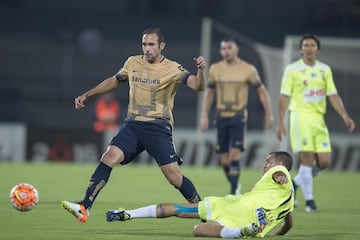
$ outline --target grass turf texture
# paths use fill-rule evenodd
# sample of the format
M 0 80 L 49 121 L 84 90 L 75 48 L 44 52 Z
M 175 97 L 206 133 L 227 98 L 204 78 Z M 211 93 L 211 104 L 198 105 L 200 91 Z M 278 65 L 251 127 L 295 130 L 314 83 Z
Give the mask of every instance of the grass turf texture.
M 169 240 L 194 238 L 191 233 L 193 227 L 200 220 L 172 218 L 162 219 L 139 219 L 126 222 L 115 222 L 109 223 L 105 221 L 105 213 L 108 209 L 122 207 L 129 209 L 164 202 L 185 202 L 177 190 L 168 184 L 156 166 L 143 166 L 133 165 L 116 167 L 113 171 L 107 186 L 102 191 L 93 207 L 88 222 L 84 224 L 77 223 L 74 217 L 67 213 L 60 205 L 60 200 L 67 200 L 71 201 L 80 200 L 83 196 L 86 184 L 96 165 L 90 164 L 83 165 L 73 164 L 14 164 L 0 163 L 0 239 L 4 240 L 41 239 L 67 239 L 86 240 L 127 239 L 137 240 L 164 239 Z M 323 172 L 315 180 L 315 194 L 318 206 L 320 210 L 316 213 L 305 213 L 302 192 L 298 192 L 299 207 L 294 211 L 294 221 L 295 227 L 285 236 L 280 239 L 322 239 L 326 240 L 341 239 L 360 239 L 360 211 L 359 202 L 360 196 L 359 185 L 360 175 L 356 173 Z M 183 167 L 182 172 L 192 180 L 203 197 L 212 195 L 223 196 L 229 191 L 229 187 L 220 168 Z M 27 182 L 34 185 L 39 191 L 40 201 L 37 207 L 29 212 L 18 212 L 10 205 L 8 197 L 11 188 L 16 184 L 21 182 Z M 241 176 L 242 191 L 248 191 L 262 174 L 261 170 L 243 169 Z M 271 236 L 267 239 L 279 239 Z

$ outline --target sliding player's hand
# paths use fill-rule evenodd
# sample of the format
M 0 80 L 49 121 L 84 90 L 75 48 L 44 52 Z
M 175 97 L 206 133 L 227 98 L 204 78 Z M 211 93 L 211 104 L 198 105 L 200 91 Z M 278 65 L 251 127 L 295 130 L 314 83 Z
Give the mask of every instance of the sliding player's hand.
M 274 181 L 280 184 L 284 184 L 288 183 L 289 180 L 288 179 L 285 173 L 281 172 L 282 171 L 278 171 L 274 173 L 273 174 L 272 176 Z

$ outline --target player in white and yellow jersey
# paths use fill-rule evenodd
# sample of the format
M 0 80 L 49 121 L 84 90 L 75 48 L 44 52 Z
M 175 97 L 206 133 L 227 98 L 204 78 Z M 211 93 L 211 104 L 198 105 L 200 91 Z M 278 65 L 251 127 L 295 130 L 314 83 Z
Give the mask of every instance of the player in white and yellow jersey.
M 179 166 L 182 161 L 175 151 L 173 139 L 173 117 L 172 113 L 175 95 L 178 87 L 181 83 L 197 91 L 203 90 L 205 79 L 204 74 L 205 60 L 201 56 L 193 59 L 198 69 L 196 76 L 191 74 L 179 64 L 166 58 L 161 53 L 165 46 L 164 36 L 159 28 L 149 28 L 142 33 L 142 45 L 143 55 L 129 57 L 117 74 L 106 79 L 96 86 L 75 99 L 75 109 L 84 108 L 85 101 L 94 96 L 116 90 L 122 83 L 129 82 L 129 97 L 128 114 L 118 133 L 114 136 L 96 169 L 91 177 L 83 200 L 77 203 L 62 201 L 62 206 L 82 223 L 87 221 L 90 209 L 99 193 L 108 181 L 112 168 L 119 164 L 123 165 L 128 163 L 145 150 L 155 159 L 163 174 L 172 185 L 177 188 L 188 202 L 198 202 L 200 197 L 192 182 L 181 173 Z
M 200 125 L 200 129 L 203 133 L 209 127 L 209 112 L 216 94 L 216 122 L 217 138 L 216 151 L 219 155 L 220 161 L 230 185 L 230 194 L 236 194 L 240 172 L 240 153 L 246 149 L 247 111 L 249 87 L 253 87 L 257 92 L 264 109 L 265 115 L 265 122 L 268 127 L 272 127 L 273 118 L 268 91 L 262 82 L 256 68 L 251 64 L 243 60 L 238 57 L 239 48 L 234 40 L 230 38 L 225 38 L 220 43 L 220 53 L 223 59 L 211 65 L 209 71 L 209 82 L 204 97 Z
M 300 50 L 302 58 L 293 63 L 289 64 L 286 68 L 283 75 L 280 93 L 279 108 L 279 121 L 277 129 L 277 136 L 280 141 L 285 134 L 285 129 L 284 116 L 288 107 L 290 114 L 290 131 L 291 146 L 294 153 L 299 153 L 301 162 L 298 175 L 293 180 L 295 191 L 298 186 L 301 186 L 306 202 L 305 210 L 308 212 L 317 210 L 313 194 L 313 181 L 312 170 L 314 163 L 320 170 L 326 168 L 330 165 L 331 153 L 331 146 L 328 129 L 324 120 L 324 115 L 326 112 L 326 97 L 328 97 L 332 106 L 342 118 L 350 133 L 355 129 L 355 122 L 350 118 L 343 105 L 340 97 L 337 92 L 333 79 L 331 68 L 327 65 L 317 60 L 317 56 L 320 49 L 320 40 L 314 35 L 308 34 L 303 36 L 300 42 Z
M 251 191 L 239 196 L 230 195 L 223 197 L 208 197 L 198 203 L 186 204 L 162 203 L 164 204 L 152 205 L 132 210 L 109 210 L 106 215 L 107 221 L 124 221 L 139 218 L 162 218 L 174 216 L 185 218 L 198 218 L 206 221 L 195 226 L 193 232 L 194 236 L 201 237 L 209 237 L 238 238 L 246 236 L 254 236 L 263 237 L 273 229 L 280 223 L 285 222 L 274 234 L 277 235 L 284 235 L 289 231 L 293 224 L 292 215 L 294 201 L 293 188 L 289 171 L 291 170 L 293 161 L 291 156 L 286 152 L 279 151 L 270 153 L 267 157 L 263 166 L 264 174 Z

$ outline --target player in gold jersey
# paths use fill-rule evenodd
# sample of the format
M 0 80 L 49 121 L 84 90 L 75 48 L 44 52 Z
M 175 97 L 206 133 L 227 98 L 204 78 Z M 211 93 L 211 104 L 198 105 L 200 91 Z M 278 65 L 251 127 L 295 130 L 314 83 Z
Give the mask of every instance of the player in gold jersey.
M 252 65 L 238 57 L 239 48 L 234 40 L 230 38 L 226 38 L 220 42 L 220 53 L 223 60 L 215 63 L 210 66 L 208 87 L 204 96 L 202 112 L 201 116 L 200 129 L 203 133 L 209 127 L 209 112 L 216 92 L 216 107 L 217 115 L 216 119 L 217 139 L 216 151 L 219 155 L 221 164 L 227 178 L 230 183 L 230 194 L 236 194 L 240 172 L 240 154 L 246 147 L 246 139 L 247 107 L 249 87 L 251 86 L 256 89 L 265 112 L 265 120 L 268 127 L 272 127 L 273 118 L 268 91 L 262 82 L 256 68 Z
M 198 203 L 186 204 L 163 203 L 163 204 L 152 205 L 132 210 L 109 210 L 106 215 L 107 221 L 123 221 L 140 218 L 164 218 L 174 216 L 185 218 L 198 218 L 206 221 L 195 226 L 193 232 L 194 236 L 204 237 L 238 238 L 246 236 L 254 236 L 263 237 L 273 229 L 280 223 L 283 222 L 282 226 L 274 232 L 274 235 L 284 235 L 290 230 L 293 224 L 292 214 L 294 201 L 293 190 L 290 173 L 292 166 L 292 157 L 286 152 L 279 151 L 270 153 L 267 157 L 263 166 L 264 174 L 251 191 L 239 196 L 229 195 L 225 197 L 208 197 Z
M 197 66 L 198 70 L 196 75 L 190 74 L 183 66 L 162 56 L 162 51 L 165 47 L 164 36 L 159 28 L 149 28 L 142 33 L 142 45 L 143 55 L 129 57 L 117 74 L 108 78 L 88 91 L 75 98 L 75 109 L 85 108 L 85 102 L 91 97 L 115 90 L 127 81 L 129 85 L 129 98 L 128 113 L 125 121 L 116 136 L 114 136 L 99 163 L 91 178 L 83 200 L 77 203 L 62 200 L 62 206 L 82 223 L 87 221 L 90 209 L 98 194 L 108 181 L 112 168 L 119 164 L 126 164 L 133 160 L 140 153 L 145 150 L 155 159 L 163 174 L 172 185 L 177 188 L 188 202 L 198 202 L 200 197 L 192 182 L 181 173 L 179 166 L 182 161 L 175 151 L 173 139 L 173 118 L 172 111 L 174 103 L 174 99 L 178 86 L 182 83 L 197 91 L 203 90 L 205 81 L 204 72 L 205 62 L 203 57 L 194 58 L 194 62 Z
M 326 168 L 330 165 L 331 157 L 331 145 L 328 130 L 324 120 L 324 115 L 326 112 L 326 95 L 335 110 L 342 118 L 350 133 L 354 130 L 355 124 L 348 114 L 344 107 L 341 99 L 337 92 L 333 79 L 331 70 L 329 66 L 317 60 L 317 56 L 320 49 L 320 41 L 315 35 L 307 34 L 302 37 L 300 44 L 301 59 L 288 65 L 285 70 L 282 80 L 281 89 L 281 94 L 279 102 L 279 121 L 277 129 L 277 136 L 280 142 L 285 134 L 285 129 L 284 116 L 286 112 L 289 100 L 290 122 L 290 131 L 291 146 L 294 153 L 299 153 L 301 163 L 298 174 L 293 180 L 295 191 L 298 186 L 301 186 L 306 204 L 305 210 L 308 212 L 317 210 L 313 194 L 313 179 L 312 170 L 314 163 L 320 170 Z

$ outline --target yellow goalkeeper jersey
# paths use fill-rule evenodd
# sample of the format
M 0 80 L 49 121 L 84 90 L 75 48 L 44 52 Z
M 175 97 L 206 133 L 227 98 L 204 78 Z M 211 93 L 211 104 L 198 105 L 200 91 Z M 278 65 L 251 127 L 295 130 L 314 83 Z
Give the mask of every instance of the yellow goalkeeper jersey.
M 268 170 L 256 184 L 250 192 L 244 194 L 243 196 L 255 209 L 261 207 L 265 210 L 266 214 L 266 218 L 267 224 L 262 233 L 259 233 L 258 236 L 264 236 L 276 226 L 283 221 L 283 219 L 288 213 L 293 211 L 294 202 L 293 189 L 291 180 L 291 176 L 286 167 L 280 165 L 272 167 Z M 280 184 L 275 182 L 272 177 L 275 172 L 280 171 L 286 174 L 286 175 L 289 180 L 289 182 L 285 184 Z
M 257 234 L 257 236 L 263 237 L 283 220 L 288 213 L 293 211 L 294 203 L 293 189 L 290 174 L 284 166 L 279 165 L 271 168 L 267 171 L 255 185 L 251 191 L 239 196 L 230 195 L 223 197 L 208 197 L 199 202 L 199 206 L 198 209 L 200 218 L 206 220 L 219 222 L 222 226 L 238 228 L 242 226 L 246 226 L 250 223 L 257 223 L 258 218 L 256 212 L 259 207 L 266 211 L 266 220 L 267 224 L 262 232 Z M 283 172 L 289 180 L 289 182 L 285 184 L 280 184 L 274 181 L 273 174 L 278 171 Z
M 325 114 L 326 112 L 326 96 L 336 94 L 337 92 L 333 79 L 331 68 L 327 65 L 317 60 L 314 66 L 307 66 L 302 59 L 299 60 L 288 65 L 285 70 L 282 80 L 280 93 L 290 97 L 289 111 Z

